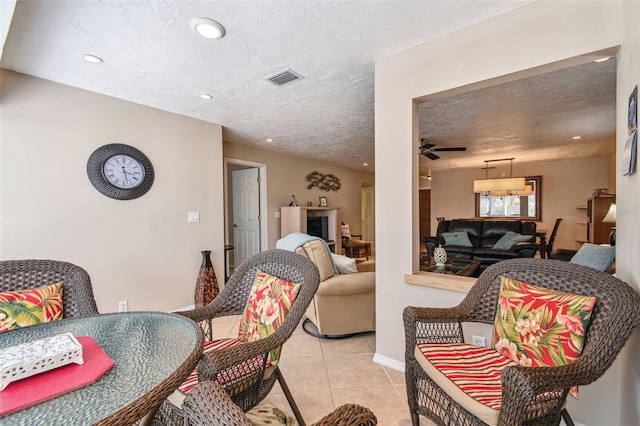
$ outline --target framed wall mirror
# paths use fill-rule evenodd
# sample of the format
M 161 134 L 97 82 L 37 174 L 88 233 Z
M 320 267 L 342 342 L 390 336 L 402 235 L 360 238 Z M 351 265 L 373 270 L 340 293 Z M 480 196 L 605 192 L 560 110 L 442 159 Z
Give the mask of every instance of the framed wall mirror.
M 513 195 L 496 193 L 483 194 L 475 193 L 475 216 L 479 218 L 493 218 L 523 220 L 542 221 L 542 176 L 527 176 L 525 189 L 522 193 Z

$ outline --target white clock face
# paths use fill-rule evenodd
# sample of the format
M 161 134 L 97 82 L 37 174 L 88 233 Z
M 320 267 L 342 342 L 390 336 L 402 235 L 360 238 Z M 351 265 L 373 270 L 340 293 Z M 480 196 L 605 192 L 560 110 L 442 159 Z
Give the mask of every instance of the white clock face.
M 110 157 L 105 162 L 103 168 L 103 173 L 106 180 L 116 187 L 122 189 L 130 189 L 135 188 L 142 183 L 145 175 L 145 170 L 141 163 L 132 157 L 124 154 L 119 154 Z

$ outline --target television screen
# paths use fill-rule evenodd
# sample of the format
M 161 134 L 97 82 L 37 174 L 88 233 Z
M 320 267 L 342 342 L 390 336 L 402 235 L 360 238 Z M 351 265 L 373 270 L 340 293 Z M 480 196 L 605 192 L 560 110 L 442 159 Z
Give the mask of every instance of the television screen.
M 307 234 L 321 238 L 326 241 L 329 241 L 328 234 L 328 216 L 321 216 L 317 217 L 307 217 Z

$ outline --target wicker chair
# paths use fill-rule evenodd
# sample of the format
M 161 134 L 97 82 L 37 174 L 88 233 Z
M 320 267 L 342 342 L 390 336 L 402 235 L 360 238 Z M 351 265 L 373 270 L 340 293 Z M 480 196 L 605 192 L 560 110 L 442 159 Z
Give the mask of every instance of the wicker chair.
M 282 346 L 293 333 L 315 294 L 319 284 L 319 274 L 317 268 L 309 259 L 289 251 L 276 249 L 262 252 L 246 260 L 234 272 L 218 296 L 210 303 L 202 308 L 178 313 L 194 320 L 204 328 L 207 341 L 212 340 L 210 321 L 214 318 L 231 315 L 238 315 L 243 313 L 248 300 L 256 272 L 260 270 L 283 279 L 301 284 L 301 288 L 286 318 L 273 334 L 256 341 L 243 343 L 226 349 L 214 350 L 205 353 L 198 365 L 198 381 L 216 380 L 222 382 L 226 392 L 230 394 L 234 402 L 244 411 L 248 411 L 264 399 L 277 379 L 297 419 L 304 426 L 303 420 L 278 366 L 267 367 L 267 356 L 270 351 Z M 156 415 L 156 419 L 164 424 L 183 424 L 184 414 L 181 409 L 167 400 Z
M 406 344 L 406 378 L 408 399 L 413 425 L 419 425 L 419 415 L 427 416 L 438 424 L 461 425 L 485 424 L 455 401 L 435 383 L 418 363 L 414 353 L 417 343 L 463 343 L 462 322 L 494 323 L 497 307 L 501 275 L 554 290 L 597 297 L 585 339 L 582 353 L 574 362 L 564 366 L 551 368 L 507 367 L 501 372 L 502 404 L 498 419 L 499 425 L 514 425 L 527 424 L 544 425 L 559 424 L 569 387 L 588 384 L 599 378 L 611 365 L 640 319 L 640 295 L 628 285 L 608 274 L 583 266 L 555 260 L 529 259 L 516 259 L 500 262 L 486 269 L 461 303 L 453 308 L 428 308 L 406 307 L 404 313 Z
M 63 318 L 69 318 L 99 314 L 96 304 L 89 275 L 84 269 L 71 263 L 51 260 L 8 260 L 0 262 L 0 292 L 23 290 L 34 288 L 56 283 L 63 282 Z
M 235 405 L 229 396 L 217 382 L 209 381 L 201 383 L 188 394 L 184 402 L 185 417 L 189 426 L 252 426 L 253 424 L 239 407 Z M 353 404 L 345 404 L 312 425 L 314 426 L 374 426 L 378 423 L 375 415 L 367 408 Z

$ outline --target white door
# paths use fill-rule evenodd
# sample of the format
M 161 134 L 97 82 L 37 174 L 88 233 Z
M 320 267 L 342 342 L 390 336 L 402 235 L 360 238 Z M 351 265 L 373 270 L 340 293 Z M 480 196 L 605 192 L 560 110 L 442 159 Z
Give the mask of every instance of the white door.
M 259 175 L 258 168 L 249 168 L 241 170 L 232 171 L 233 203 L 233 220 L 234 266 L 239 266 L 243 261 L 260 252 L 260 202 L 259 183 L 258 179 Z
M 372 246 L 375 246 L 375 195 L 374 187 L 362 187 L 362 205 L 361 209 L 362 219 L 362 227 L 363 239 L 372 243 Z

